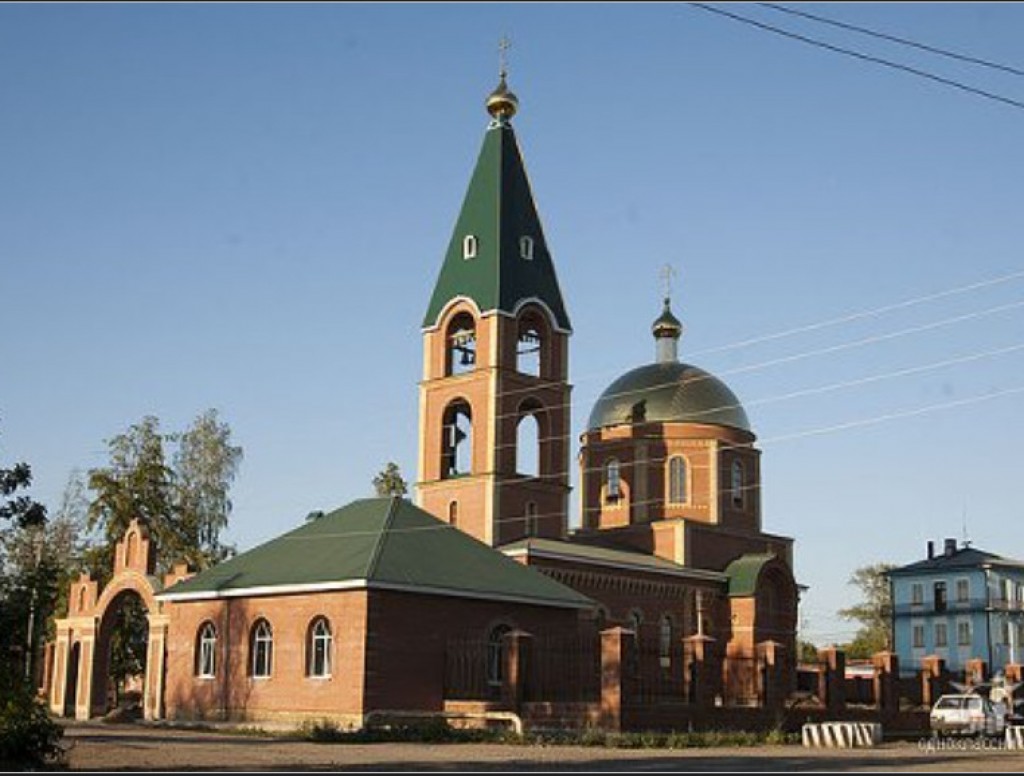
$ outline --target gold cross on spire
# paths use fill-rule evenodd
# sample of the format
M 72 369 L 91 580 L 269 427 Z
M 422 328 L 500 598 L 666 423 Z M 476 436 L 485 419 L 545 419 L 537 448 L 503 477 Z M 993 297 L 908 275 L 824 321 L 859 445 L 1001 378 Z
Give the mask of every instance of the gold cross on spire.
M 507 74 L 507 51 L 511 46 L 511 42 L 507 35 L 503 35 L 498 44 L 499 54 L 499 59 L 500 77 L 504 78 Z
M 677 273 L 671 264 L 665 263 L 659 272 L 659 276 L 663 283 L 664 291 L 664 295 L 666 299 L 671 298 L 672 288 L 672 282 Z

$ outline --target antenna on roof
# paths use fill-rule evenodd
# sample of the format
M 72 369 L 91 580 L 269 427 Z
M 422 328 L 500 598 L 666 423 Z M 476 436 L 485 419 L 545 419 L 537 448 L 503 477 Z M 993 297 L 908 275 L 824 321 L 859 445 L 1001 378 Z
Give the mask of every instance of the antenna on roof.
M 967 522 L 967 506 L 965 501 L 963 506 L 962 517 L 962 541 L 964 548 L 970 548 L 971 541 L 968 537 Z

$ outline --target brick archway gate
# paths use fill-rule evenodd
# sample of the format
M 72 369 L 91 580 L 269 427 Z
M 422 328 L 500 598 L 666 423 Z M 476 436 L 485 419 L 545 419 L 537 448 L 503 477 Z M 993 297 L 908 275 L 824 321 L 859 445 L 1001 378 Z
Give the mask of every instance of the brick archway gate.
M 53 713 L 83 720 L 106 713 L 110 642 L 113 621 L 125 597 L 133 594 L 139 597 L 147 612 L 148 630 L 147 653 L 142 702 L 145 720 L 155 720 L 163 717 L 163 685 L 165 669 L 166 640 L 169 618 L 154 595 L 164 587 L 155 575 L 155 550 L 139 521 L 133 520 L 115 547 L 113 577 L 100 594 L 98 583 L 86 573 L 70 585 L 68 617 L 57 620 L 53 669 L 49 692 L 50 707 Z M 181 578 L 181 570 L 175 569 L 174 580 Z

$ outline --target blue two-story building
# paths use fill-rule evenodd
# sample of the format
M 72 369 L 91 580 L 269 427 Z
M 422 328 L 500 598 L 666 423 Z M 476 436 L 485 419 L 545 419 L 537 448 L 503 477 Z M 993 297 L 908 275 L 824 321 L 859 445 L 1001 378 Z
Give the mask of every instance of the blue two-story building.
M 969 659 L 980 658 L 986 662 L 991 672 L 1000 671 L 1006 664 L 1024 662 L 1024 563 L 971 547 L 966 543 L 958 547 L 956 539 L 946 539 L 941 554 L 936 553 L 934 542 L 928 541 L 926 559 L 889 571 L 893 608 L 893 651 L 897 654 L 902 669 L 909 672 L 919 669 L 924 656 L 936 655 L 943 658 L 949 671 L 963 671 Z

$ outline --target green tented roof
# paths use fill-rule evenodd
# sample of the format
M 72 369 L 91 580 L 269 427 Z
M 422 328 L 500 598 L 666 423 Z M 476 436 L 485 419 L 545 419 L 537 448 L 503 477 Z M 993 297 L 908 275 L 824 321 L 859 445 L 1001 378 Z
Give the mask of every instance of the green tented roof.
M 723 572 L 729 577 L 729 597 L 740 597 L 753 596 L 756 591 L 757 581 L 763 567 L 776 556 L 769 553 L 751 554 L 744 555 L 731 562 Z
M 159 596 L 168 600 L 180 600 L 366 587 L 503 600 L 514 600 L 545 605 L 584 608 L 594 605 L 590 599 L 536 571 L 529 569 L 399 497 L 358 500 L 169 588 Z
M 468 297 L 476 303 L 482 313 L 497 311 L 513 314 L 519 302 L 532 298 L 539 299 L 550 309 L 557 327 L 567 331 L 571 328 L 514 132 L 508 121 L 494 122 L 488 130 L 423 323 L 423 327 L 434 327 L 446 304 L 458 296 Z M 463 258 L 463 240 L 468 235 L 476 236 L 478 243 L 477 258 Z M 525 236 L 533 239 L 533 259 L 525 260 L 520 255 L 520 238 Z

